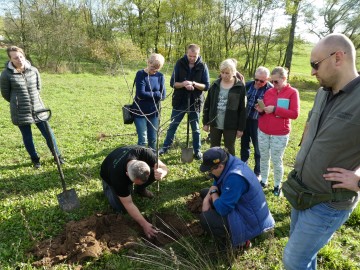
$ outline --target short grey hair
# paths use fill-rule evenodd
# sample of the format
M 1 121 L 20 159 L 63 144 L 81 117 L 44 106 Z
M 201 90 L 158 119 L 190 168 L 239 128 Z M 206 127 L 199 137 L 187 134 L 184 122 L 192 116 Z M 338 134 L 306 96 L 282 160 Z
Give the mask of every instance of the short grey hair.
M 269 69 L 263 66 L 260 66 L 256 69 L 255 74 L 259 73 L 266 74 L 267 78 L 271 77 L 270 76 L 270 72 Z
M 150 169 L 149 165 L 145 162 L 144 161 L 134 160 L 135 161 L 131 162 L 127 168 L 128 175 L 131 181 L 135 181 L 133 180 L 137 179 L 141 180 L 143 183 L 147 182 L 148 179 L 150 174 Z

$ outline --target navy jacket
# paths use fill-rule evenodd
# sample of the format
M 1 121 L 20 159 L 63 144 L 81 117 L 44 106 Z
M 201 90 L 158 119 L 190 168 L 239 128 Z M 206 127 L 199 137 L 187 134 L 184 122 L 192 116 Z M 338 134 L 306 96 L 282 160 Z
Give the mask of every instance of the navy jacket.
M 235 247 L 243 243 L 247 240 L 249 240 L 274 227 L 275 222 L 270 212 L 261 186 L 256 176 L 250 168 L 241 160 L 229 154 L 229 158 L 223 171 L 219 179 L 216 179 L 216 184 L 219 190 L 221 199 L 221 190 L 227 188 L 227 179 L 229 175 L 233 174 L 241 176 L 246 180 L 249 186 L 248 190 L 240 198 L 234 206 L 234 208 L 227 216 L 231 236 L 232 244 Z
M 170 82 L 170 86 L 174 87 L 175 82 L 182 82 L 186 80 L 190 81 L 194 81 L 200 83 L 205 84 L 205 88 L 204 91 L 207 91 L 210 85 L 209 72 L 206 64 L 202 62 L 201 57 L 199 57 L 195 63 L 195 65 L 190 71 L 188 59 L 186 55 L 178 60 L 175 66 Z M 172 103 L 173 109 L 180 110 L 186 110 L 188 106 L 188 98 L 190 95 L 190 102 L 191 106 L 190 110 L 200 112 L 204 99 L 203 91 L 195 89 L 194 91 L 189 91 L 184 88 L 174 89 L 172 97 Z

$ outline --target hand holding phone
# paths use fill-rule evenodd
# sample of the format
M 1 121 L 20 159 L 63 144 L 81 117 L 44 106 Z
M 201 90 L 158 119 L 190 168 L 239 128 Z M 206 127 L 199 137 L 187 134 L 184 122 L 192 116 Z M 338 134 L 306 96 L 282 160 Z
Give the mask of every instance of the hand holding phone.
M 265 106 L 265 105 L 262 99 L 257 99 L 257 103 L 260 109 L 264 110 Z

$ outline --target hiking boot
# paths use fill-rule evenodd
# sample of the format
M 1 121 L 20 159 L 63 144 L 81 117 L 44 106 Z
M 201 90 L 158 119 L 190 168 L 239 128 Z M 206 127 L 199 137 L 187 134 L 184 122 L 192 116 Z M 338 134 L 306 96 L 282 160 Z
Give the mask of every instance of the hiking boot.
M 141 197 L 145 197 L 151 199 L 154 197 L 154 194 L 150 191 L 146 189 L 142 189 L 144 190 L 135 190 L 136 195 L 137 194 Z
M 194 158 L 197 160 L 202 160 L 203 154 L 199 151 L 194 154 Z
M 268 185 L 265 183 L 261 181 L 260 182 L 260 183 L 262 187 L 263 188 L 267 188 Z
M 168 150 L 164 148 L 161 148 L 158 153 L 159 155 L 160 156 L 161 156 L 167 153 Z
M 274 187 L 273 194 L 276 196 L 280 196 L 281 192 L 281 188 L 278 186 L 276 187 Z

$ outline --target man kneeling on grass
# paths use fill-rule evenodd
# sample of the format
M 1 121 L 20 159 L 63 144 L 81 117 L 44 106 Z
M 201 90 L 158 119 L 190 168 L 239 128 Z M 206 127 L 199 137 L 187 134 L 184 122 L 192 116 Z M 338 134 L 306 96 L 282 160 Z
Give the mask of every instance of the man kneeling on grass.
M 231 241 L 230 246 L 234 248 L 243 247 L 249 247 L 251 239 L 274 227 L 275 222 L 270 212 L 261 186 L 254 172 L 242 161 L 238 158 L 229 154 L 223 149 L 219 147 L 213 147 L 206 151 L 203 156 L 203 161 L 200 167 L 200 171 L 211 173 L 214 178 L 213 185 L 208 189 L 201 190 L 201 196 L 203 199 L 202 212 L 200 216 L 200 220 L 202 227 L 216 239 L 222 249 L 228 245 L 229 236 Z
M 165 164 L 159 160 L 157 160 L 155 155 L 151 149 L 146 148 L 139 146 L 124 146 L 116 149 L 109 154 L 102 163 L 100 174 L 102 181 L 104 193 L 110 204 L 117 212 L 124 213 L 128 213 L 143 229 L 146 237 L 150 238 L 155 237 L 158 231 L 142 215 L 137 207 L 133 202 L 132 197 L 133 184 L 135 183 L 134 192 L 142 197 L 153 198 L 153 194 L 145 188 L 157 180 L 161 180 L 167 175 L 168 170 Z

